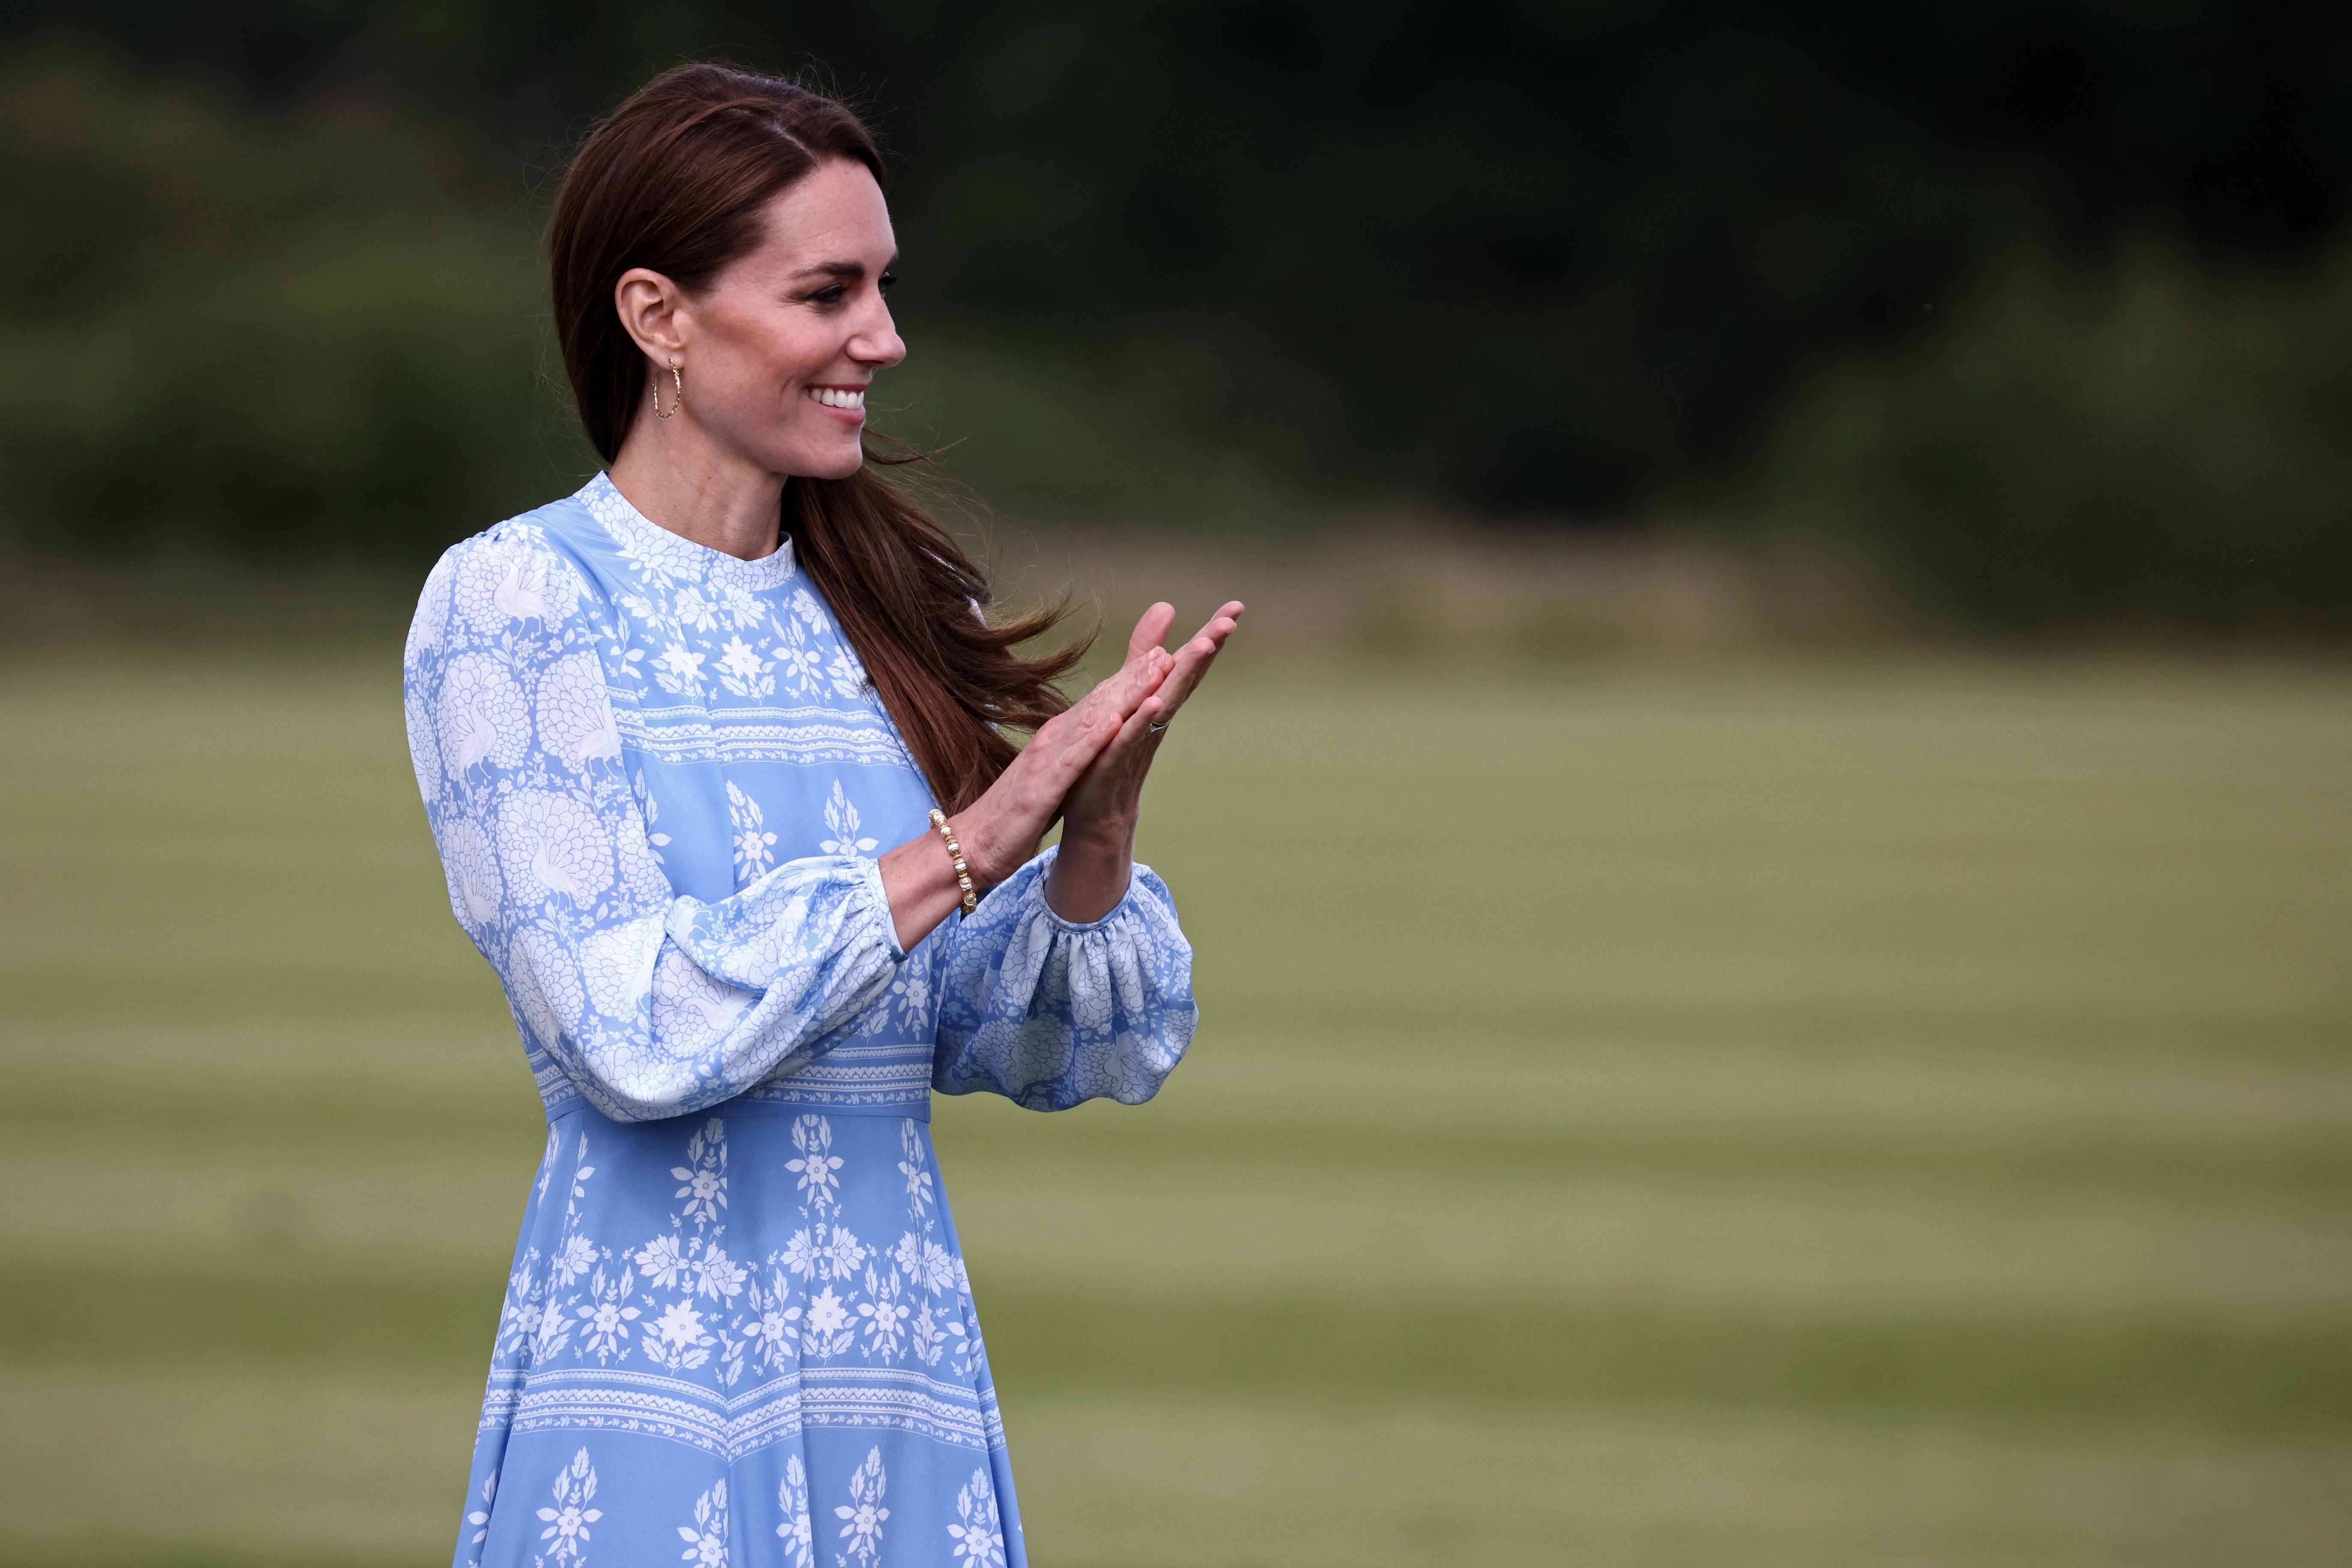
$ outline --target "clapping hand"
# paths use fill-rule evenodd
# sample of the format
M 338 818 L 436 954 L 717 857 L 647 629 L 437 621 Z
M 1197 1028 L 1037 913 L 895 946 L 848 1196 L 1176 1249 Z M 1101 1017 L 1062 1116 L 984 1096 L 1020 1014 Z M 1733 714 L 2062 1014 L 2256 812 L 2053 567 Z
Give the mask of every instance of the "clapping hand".
M 1045 890 L 1050 906 L 1065 919 L 1087 922 L 1108 913 L 1126 894 L 1142 785 L 1167 727 L 1233 632 L 1244 606 L 1236 601 L 1223 606 L 1197 635 L 1171 655 L 1162 646 L 1175 616 L 1171 605 L 1155 603 L 1139 621 L 1122 667 L 1066 710 L 1043 725 L 991 788 L 950 822 L 975 884 L 984 888 L 1002 881 L 1029 859 L 1057 815 L 1064 819 L 1064 838 Z M 942 846 L 928 834 L 883 856 L 883 878 L 900 945 L 908 949 L 954 908 L 957 891 Z
M 1245 606 L 1229 601 L 1170 658 L 1161 647 L 1175 618 L 1172 605 L 1154 604 L 1138 622 L 1122 672 L 1156 658 L 1171 659 L 1152 689 L 1125 718 L 1118 730 L 1080 773 L 1061 802 L 1064 825 L 1062 847 L 1046 880 L 1047 903 L 1063 918 L 1082 922 L 1102 918 L 1124 898 L 1131 873 L 1132 849 L 1143 784 L 1170 723 L 1199 684 L 1234 629 Z

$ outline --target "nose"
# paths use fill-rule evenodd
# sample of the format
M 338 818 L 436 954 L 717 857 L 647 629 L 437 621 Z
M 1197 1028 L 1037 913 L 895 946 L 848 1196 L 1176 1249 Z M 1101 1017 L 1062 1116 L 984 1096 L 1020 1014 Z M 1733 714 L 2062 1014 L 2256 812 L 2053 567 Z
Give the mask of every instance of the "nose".
M 862 322 L 847 344 L 847 353 L 853 359 L 873 370 L 887 368 L 903 361 L 907 352 L 906 344 L 897 332 L 894 321 L 887 304 L 877 300 L 867 320 Z

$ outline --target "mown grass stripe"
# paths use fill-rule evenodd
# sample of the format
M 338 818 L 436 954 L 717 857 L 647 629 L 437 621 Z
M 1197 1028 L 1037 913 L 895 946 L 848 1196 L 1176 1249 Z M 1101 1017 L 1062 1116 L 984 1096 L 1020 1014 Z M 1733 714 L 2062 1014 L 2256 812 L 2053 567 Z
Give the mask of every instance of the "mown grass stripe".
M 1565 1182 L 1611 1177 L 1713 1180 L 1742 1176 L 1852 1180 L 1857 1187 L 1897 1179 L 2050 1197 L 2071 1189 L 2338 1203 L 2352 1197 L 2352 1142 L 2324 1132 L 2204 1131 L 2174 1137 L 2143 1131 L 2046 1129 L 2008 1135 L 1941 1136 L 1931 1123 L 1908 1139 L 1890 1131 L 1873 1137 L 1845 1126 L 1759 1130 L 1691 1117 L 1680 1127 L 1481 1125 L 1472 1119 L 1432 1118 L 1402 1125 L 1303 1114 L 1284 1118 L 1176 1113 L 957 1130 L 950 1177 L 982 1160 L 1013 1160 L 1028 1169 L 1067 1162 L 1080 1179 L 1101 1168 L 1257 1170 L 1276 1184 L 1289 1172 L 1389 1173 L 1418 1167 L 1453 1181 Z M 79 1100 L 64 1094 L 29 1094 L 0 1106 L 0 1138 L 138 1140 L 147 1153 L 167 1146 L 200 1161 L 217 1153 L 231 1160 L 260 1140 L 283 1154 L 308 1148 L 327 1158 L 363 1152 L 406 1153 L 422 1160 L 452 1149 L 535 1155 L 545 1132 L 539 1106 L 525 1088 L 467 1106 L 358 1090 L 345 1096 Z
M 1240 1395 L 1350 1403 L 1429 1397 L 1509 1405 L 1590 1401 L 1881 1410 L 1978 1417 L 2169 1424 L 2243 1431 L 2352 1430 L 2352 1326 L 2333 1321 L 2233 1326 L 2131 1319 L 2091 1322 L 2016 1318 L 1885 1319 L 1850 1321 L 1518 1302 L 1400 1303 L 1359 1298 L 1211 1301 L 1160 1296 L 1021 1292 L 986 1291 L 982 1312 L 1000 1378 L 1009 1390 L 1055 1394 Z M 100 1363 L 485 1364 L 500 1300 L 498 1284 L 285 1270 L 211 1274 L 16 1268 L 0 1283 L 0 1340 L 9 1357 Z

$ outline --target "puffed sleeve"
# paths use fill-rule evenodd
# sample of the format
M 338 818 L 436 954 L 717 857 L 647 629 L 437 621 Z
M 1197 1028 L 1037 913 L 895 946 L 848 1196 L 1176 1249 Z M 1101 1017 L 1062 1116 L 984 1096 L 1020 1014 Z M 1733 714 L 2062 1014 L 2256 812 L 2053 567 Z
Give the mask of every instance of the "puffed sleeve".
M 1180 1061 L 1193 1035 L 1199 1016 L 1191 987 L 1192 952 L 1165 884 L 1146 866 L 1137 864 L 1126 897 L 1104 918 L 1086 924 L 1066 921 L 1050 910 L 1044 894 L 1045 874 L 1056 851 L 1050 848 L 1018 871 L 947 933 L 933 1086 L 945 1094 L 995 1091 L 1034 1110 L 1061 1110 L 1100 1096 L 1132 1104 L 1150 1099 Z
M 730 897 L 711 903 L 675 893 L 657 859 L 642 805 L 621 768 L 621 744 L 598 654 L 597 606 L 578 567 L 528 524 L 510 523 L 452 548 L 428 579 L 404 658 L 404 703 L 412 755 L 457 920 L 500 975 L 525 1037 L 594 1108 L 618 1120 L 649 1120 L 692 1112 L 737 1095 L 783 1065 L 811 1058 L 886 985 L 901 961 L 877 861 L 850 856 L 785 861 Z

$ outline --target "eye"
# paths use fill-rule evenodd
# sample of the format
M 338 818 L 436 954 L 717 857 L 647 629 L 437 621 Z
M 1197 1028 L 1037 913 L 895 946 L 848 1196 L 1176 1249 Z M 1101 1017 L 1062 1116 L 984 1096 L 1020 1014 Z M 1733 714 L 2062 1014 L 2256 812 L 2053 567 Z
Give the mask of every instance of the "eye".
M 843 285 L 835 283 L 818 289 L 806 296 L 810 302 L 829 306 L 839 303 L 845 296 L 845 289 Z
M 887 297 L 896 285 L 897 279 L 895 272 L 887 270 L 881 273 L 877 280 L 877 290 Z

